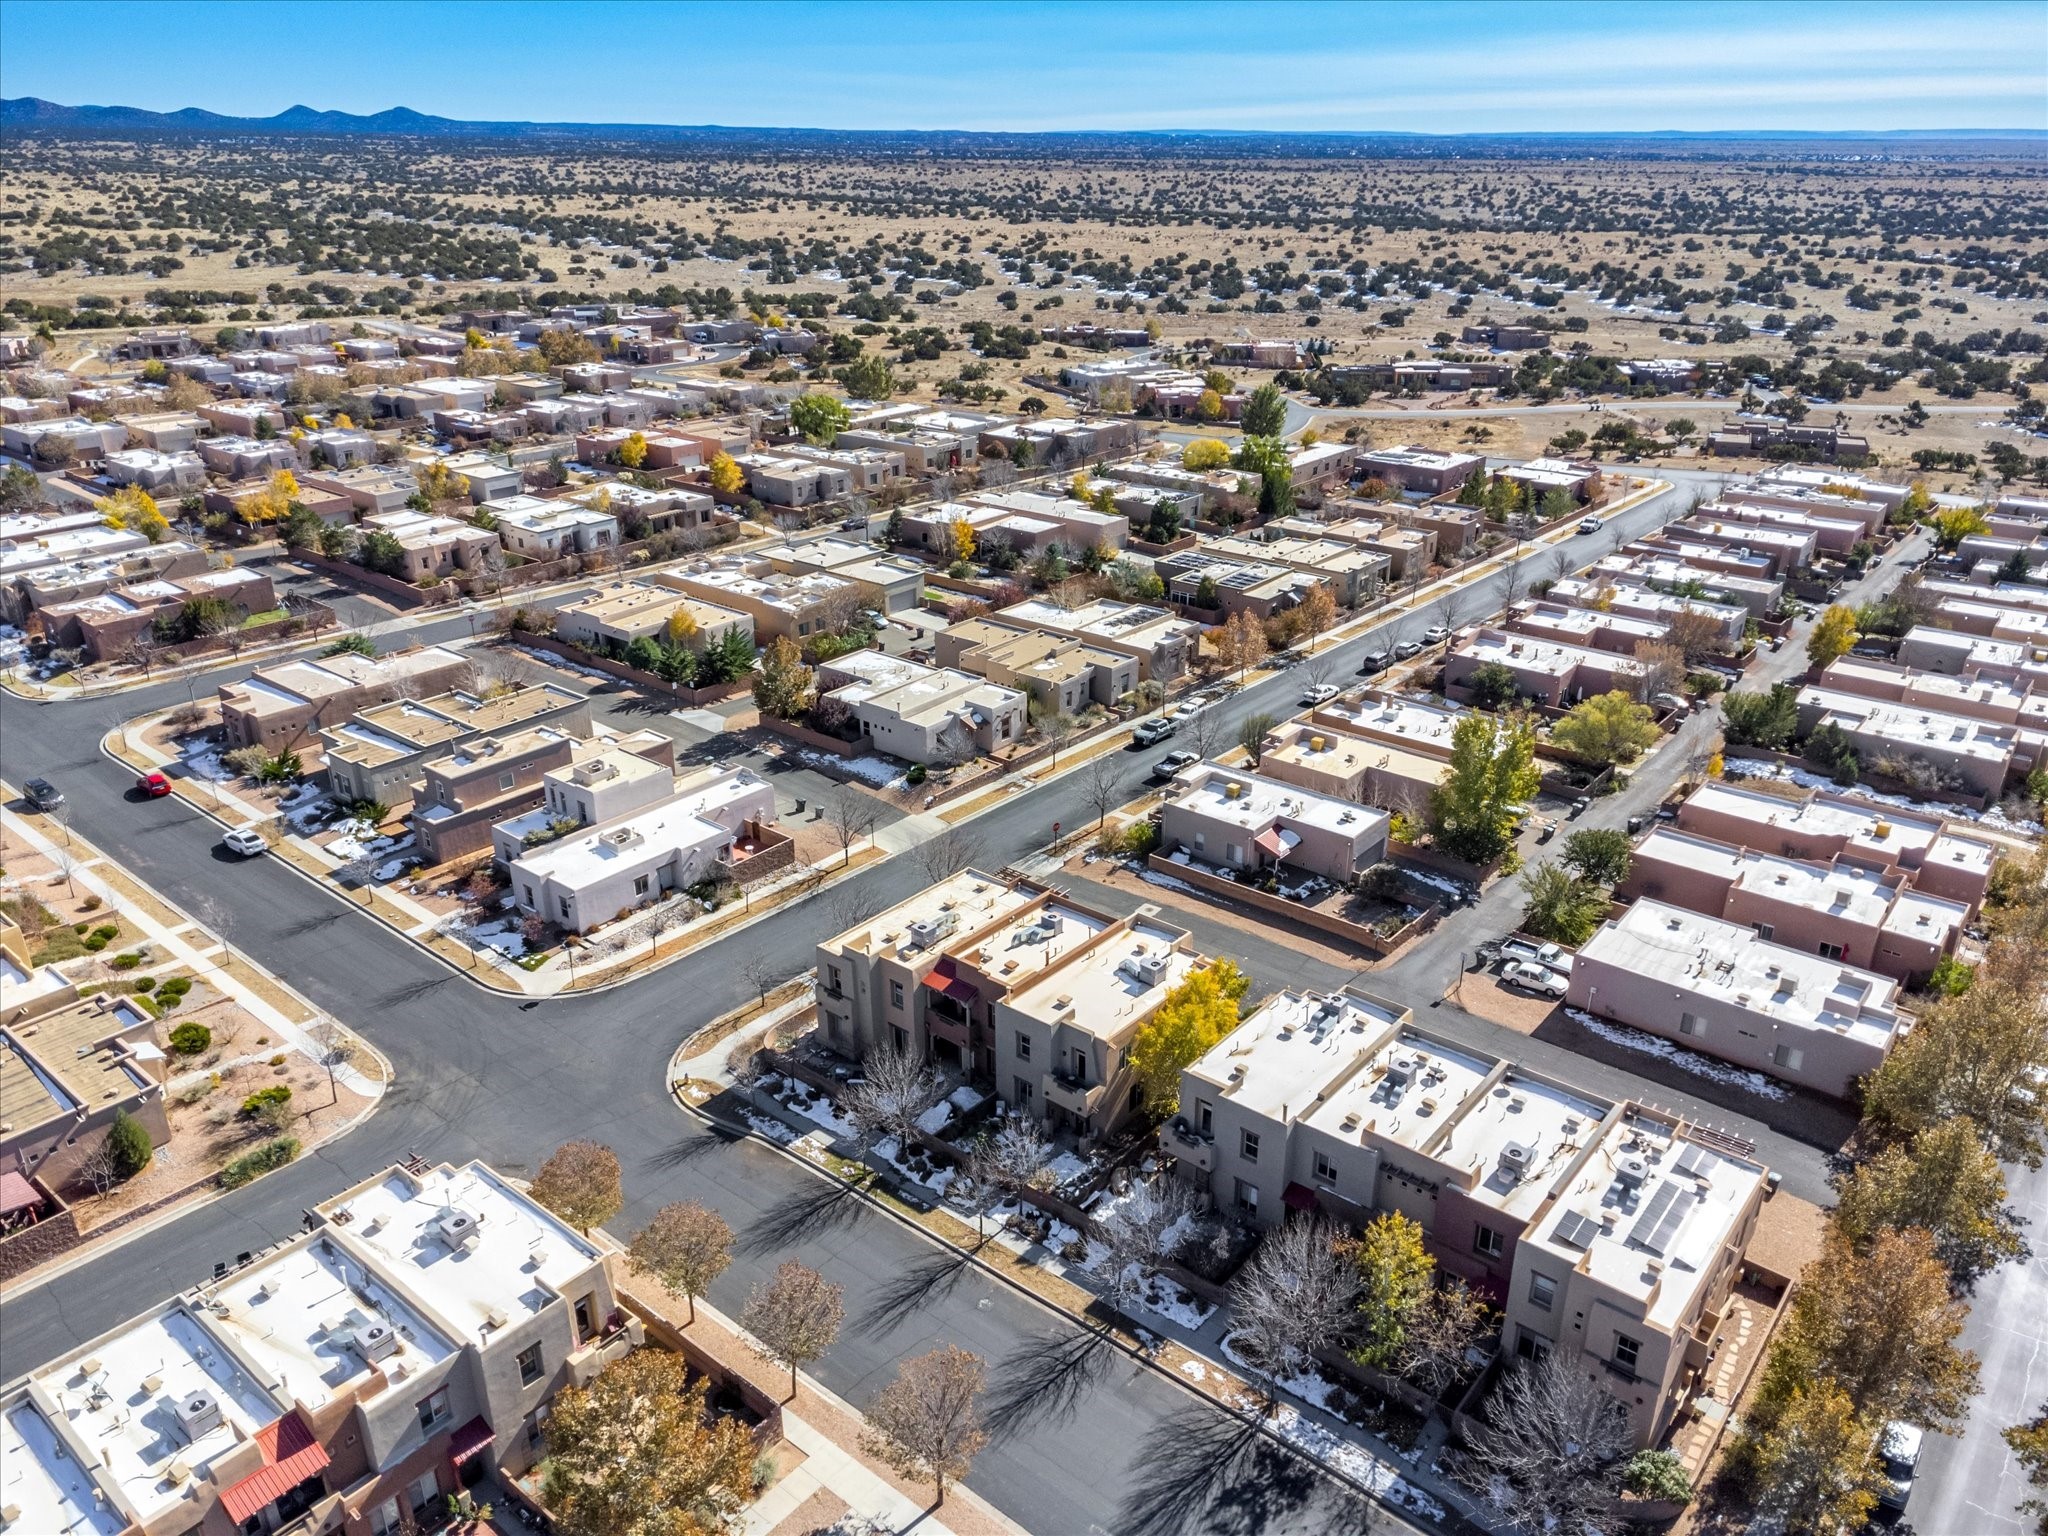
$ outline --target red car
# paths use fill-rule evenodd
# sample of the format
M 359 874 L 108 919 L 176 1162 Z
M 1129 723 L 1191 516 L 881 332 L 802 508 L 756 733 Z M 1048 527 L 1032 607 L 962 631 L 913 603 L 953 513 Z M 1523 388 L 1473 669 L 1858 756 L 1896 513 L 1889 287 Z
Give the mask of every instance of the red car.
M 158 798 L 172 794 L 172 784 L 163 772 L 151 772 L 138 776 L 135 782 L 135 788 L 138 793 L 147 798 Z

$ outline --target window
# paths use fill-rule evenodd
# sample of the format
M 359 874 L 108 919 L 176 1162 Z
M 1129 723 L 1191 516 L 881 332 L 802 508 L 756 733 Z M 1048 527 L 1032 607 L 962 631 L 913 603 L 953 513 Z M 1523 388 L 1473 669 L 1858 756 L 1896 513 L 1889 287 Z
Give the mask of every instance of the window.
M 369 1527 L 371 1536 L 393 1536 L 399 1527 L 399 1502 L 396 1496 L 374 1507 L 369 1514 Z
M 1317 1179 L 1334 1184 L 1337 1176 L 1334 1164 L 1324 1152 L 1316 1151 L 1313 1158 L 1313 1174 Z
M 843 986 L 842 973 L 837 965 L 828 966 L 828 984 L 830 992 L 835 996 L 843 994 Z
M 1821 957 L 1832 960 L 1840 960 L 1844 958 L 1846 953 L 1845 946 L 1827 942 L 1821 942 L 1817 947 L 1818 952 Z
M 1530 1277 L 1529 1300 L 1531 1304 L 1545 1311 L 1552 1310 L 1556 1294 L 1556 1282 L 1550 1277 L 1540 1273 L 1532 1273 Z
M 1504 1248 L 1504 1242 L 1501 1234 L 1488 1226 L 1480 1225 L 1475 1227 L 1473 1243 L 1474 1252 L 1484 1257 L 1495 1259 L 1501 1258 Z
M 1758 922 L 1751 925 L 1756 937 L 1761 940 L 1768 941 L 1772 940 L 1774 936 L 1774 925 L 1767 923 Z
M 1240 1155 L 1244 1161 L 1256 1163 L 1259 1153 L 1260 1139 L 1258 1134 L 1249 1130 L 1241 1130 Z
M 890 996 L 891 1006 L 901 1010 L 905 1005 L 905 994 L 903 985 L 900 981 L 892 980 L 890 984 Z
M 536 908 L 536 898 L 534 889 L 529 883 L 522 886 L 524 894 L 523 905 L 531 910 Z
M 581 1341 L 589 1338 L 595 1333 L 594 1295 L 587 1293 L 576 1300 L 574 1311 L 575 1326 L 577 1338 Z
M 1614 1342 L 1613 1359 L 1615 1363 L 1633 1374 L 1637 1366 L 1642 1342 L 1627 1335 L 1616 1333 Z
M 423 1514 L 438 1504 L 442 1498 L 437 1471 L 429 1470 L 413 1482 L 407 1490 L 413 1511 L 417 1514 Z
M 1234 1193 L 1235 1203 L 1238 1209 L 1255 1215 L 1258 1207 L 1259 1192 L 1257 1185 L 1241 1180 L 1234 1180 Z
M 561 919 L 566 923 L 571 919 L 571 902 L 567 896 L 558 896 L 558 902 Z
M 1211 1134 L 1213 1129 L 1213 1107 L 1209 1100 L 1196 1100 L 1196 1129 L 1200 1134 L 1207 1135 Z
M 1520 1358 L 1539 1364 L 1550 1355 L 1550 1346 L 1548 1342 L 1527 1332 L 1519 1333 L 1517 1341 L 1517 1354 Z
M 538 1341 L 519 1352 L 516 1356 L 522 1385 L 530 1385 L 540 1380 L 543 1373 L 542 1346 Z
M 1682 1036 L 1698 1038 L 1705 1033 L 1703 1020 L 1689 1012 L 1681 1012 L 1678 1029 Z
M 1024 1076 L 1017 1076 L 1014 1081 L 1014 1090 L 1013 1097 L 1018 1109 L 1028 1111 L 1032 1105 L 1033 1095 L 1033 1086 Z
M 437 1390 L 418 1405 L 419 1422 L 423 1432 L 432 1433 L 449 1422 L 451 1411 L 448 1391 L 444 1388 Z
M 508 790 L 514 787 L 516 780 L 516 773 L 511 770 L 505 770 L 500 772 L 497 778 L 497 787 L 501 790 Z
M 1031 1060 L 1031 1039 L 1027 1032 L 1018 1031 L 1016 1035 L 1016 1053 L 1019 1060 L 1027 1062 Z
M 1791 1071 L 1799 1071 L 1803 1063 L 1803 1050 L 1787 1045 L 1778 1045 L 1773 1052 L 1773 1060 L 1776 1065 Z
M 634 894 L 639 897 L 648 894 L 650 883 L 650 876 L 644 874 L 636 877 L 634 881 Z

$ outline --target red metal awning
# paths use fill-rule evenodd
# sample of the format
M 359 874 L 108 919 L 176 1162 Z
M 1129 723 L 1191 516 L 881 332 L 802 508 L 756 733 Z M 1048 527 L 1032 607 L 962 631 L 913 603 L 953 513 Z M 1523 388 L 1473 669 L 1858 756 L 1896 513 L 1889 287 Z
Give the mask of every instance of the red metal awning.
M 1276 859 L 1283 859 L 1289 850 L 1289 846 L 1277 828 L 1269 828 L 1254 837 L 1254 846 Z
M 0 1171 L 0 1214 L 11 1214 L 17 1211 L 36 1207 L 42 1203 L 42 1198 L 24 1176 L 12 1170 Z
M 960 978 L 940 975 L 936 968 L 923 978 L 923 985 L 936 992 L 963 1004 L 971 1004 L 977 1000 L 978 992 L 971 984 Z
M 266 1465 L 222 1492 L 221 1504 L 238 1525 L 331 1464 L 329 1456 L 295 1410 L 256 1432 L 254 1438 L 264 1454 Z
M 1318 1207 L 1318 1201 L 1315 1192 L 1307 1186 L 1294 1182 L 1287 1185 L 1283 1193 L 1283 1204 L 1289 1209 L 1305 1212 L 1314 1212 Z
M 449 1448 L 451 1462 L 458 1466 L 491 1445 L 495 1438 L 495 1431 L 484 1417 L 478 1416 L 451 1434 Z

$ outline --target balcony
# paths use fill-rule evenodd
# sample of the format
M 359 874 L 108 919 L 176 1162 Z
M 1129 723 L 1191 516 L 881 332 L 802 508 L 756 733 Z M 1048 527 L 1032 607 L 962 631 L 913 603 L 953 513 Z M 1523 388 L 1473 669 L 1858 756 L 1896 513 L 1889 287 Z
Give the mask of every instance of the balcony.
M 1205 1174 L 1212 1172 L 1214 1164 L 1214 1148 L 1213 1137 L 1196 1133 L 1183 1117 L 1176 1116 L 1161 1127 L 1160 1139 L 1163 1149 L 1182 1163 Z
M 1085 1119 L 1092 1115 L 1103 1094 L 1105 1085 L 1098 1083 L 1092 1086 L 1073 1076 L 1055 1071 L 1042 1073 L 1041 1090 L 1048 1104 L 1065 1110 L 1072 1115 Z
M 618 1326 L 598 1335 L 570 1353 L 566 1362 L 572 1385 L 584 1387 L 609 1364 L 623 1357 L 644 1341 L 644 1324 L 639 1317 L 628 1314 L 619 1320 Z

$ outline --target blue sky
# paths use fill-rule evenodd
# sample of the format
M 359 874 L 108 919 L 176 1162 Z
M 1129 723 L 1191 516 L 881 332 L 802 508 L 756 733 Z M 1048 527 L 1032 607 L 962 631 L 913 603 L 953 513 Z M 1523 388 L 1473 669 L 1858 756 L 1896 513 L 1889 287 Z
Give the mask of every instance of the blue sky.
M 761 4 L 509 3 L 89 3 L 81 0 L 0 0 L 0 93 L 59 101 L 266 115 L 296 103 L 364 113 L 398 105 L 459 118 L 829 127 L 1039 130 L 1177 128 L 1458 132 L 1803 129 L 2048 128 L 2048 5 L 1991 3 L 1790 4 L 1598 3 L 1304 4 L 1234 0 L 1224 3 Z

